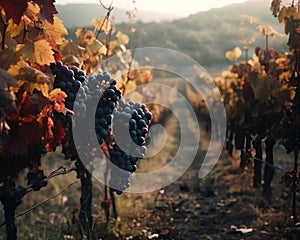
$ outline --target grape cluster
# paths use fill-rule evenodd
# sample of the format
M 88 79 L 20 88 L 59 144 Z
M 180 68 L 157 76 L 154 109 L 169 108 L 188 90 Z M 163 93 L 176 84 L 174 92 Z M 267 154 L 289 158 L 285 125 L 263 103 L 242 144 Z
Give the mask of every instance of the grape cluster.
M 98 103 L 96 112 L 95 125 L 97 137 L 99 144 L 102 144 L 107 138 L 110 134 L 112 129 L 111 128 L 113 117 L 113 111 L 116 109 L 118 100 L 121 98 L 122 94 L 120 90 L 116 86 L 116 80 L 112 79 L 111 78 L 108 72 L 103 72 L 105 73 L 100 73 L 96 76 L 92 76 L 88 81 L 93 85 L 93 89 L 96 89 L 96 95 L 101 96 L 101 97 Z
M 55 64 L 51 64 L 51 68 L 55 76 L 54 88 L 59 88 L 67 94 L 65 102 L 65 106 L 69 109 L 74 111 L 75 125 L 85 124 L 85 129 L 88 129 L 88 133 L 81 134 L 89 139 L 82 139 L 83 144 L 79 144 L 80 149 L 83 150 L 87 142 L 89 146 L 93 146 L 92 135 L 95 131 L 99 145 L 106 144 L 108 147 L 108 152 L 110 163 L 110 186 L 120 195 L 129 185 L 129 180 L 130 176 L 137 168 L 137 161 L 145 156 L 146 148 L 146 140 L 148 131 L 152 118 L 151 112 L 147 109 L 146 105 L 133 102 L 125 102 L 122 97 L 122 93 L 116 86 L 116 80 L 112 79 L 108 72 L 104 72 L 90 77 L 86 77 L 83 71 L 74 66 L 70 68 L 64 66 L 60 61 Z M 75 148 L 74 144 L 71 137 L 67 140 L 69 148 L 63 148 L 64 153 L 69 152 L 73 153 Z M 95 116 L 95 121 L 87 121 L 87 116 Z M 69 132 L 72 137 L 72 127 L 66 123 Z
M 115 135 L 117 142 L 110 151 L 110 157 L 111 161 L 116 167 L 111 172 L 111 177 L 110 186 L 118 186 L 117 193 L 120 193 L 126 189 L 129 185 L 127 174 L 136 171 L 138 160 L 144 157 L 146 152 L 146 140 L 149 126 L 152 119 L 152 115 L 149 111 L 146 106 L 139 103 L 131 102 L 126 103 L 122 98 L 118 103 L 119 103 L 117 110 L 114 114 L 113 123 L 113 130 L 116 134 Z
M 83 71 L 74 66 L 70 68 L 69 68 L 61 63 L 63 62 L 56 62 L 54 65 L 54 63 L 50 66 L 53 74 L 55 75 L 53 86 L 55 88 L 59 88 L 67 94 L 67 98 L 65 100 L 65 107 L 72 110 L 74 106 L 77 93 L 81 95 L 82 95 L 83 99 L 82 106 L 81 104 L 82 111 L 80 111 L 81 113 L 86 111 L 86 107 L 83 103 L 86 99 L 83 98 L 86 97 L 84 87 L 82 86 L 86 79 L 85 74 Z

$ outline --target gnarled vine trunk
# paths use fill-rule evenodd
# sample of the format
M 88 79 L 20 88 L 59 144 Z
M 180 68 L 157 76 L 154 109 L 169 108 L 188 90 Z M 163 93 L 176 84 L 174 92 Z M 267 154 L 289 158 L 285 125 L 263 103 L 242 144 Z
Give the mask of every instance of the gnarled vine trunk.
M 274 138 L 269 136 L 265 141 L 266 147 L 265 152 L 266 150 L 266 164 L 264 170 L 264 179 L 263 192 L 263 196 L 269 199 L 273 198 L 272 197 L 271 183 L 275 172 L 275 170 L 273 166 L 273 154 L 274 146 L 276 142 Z

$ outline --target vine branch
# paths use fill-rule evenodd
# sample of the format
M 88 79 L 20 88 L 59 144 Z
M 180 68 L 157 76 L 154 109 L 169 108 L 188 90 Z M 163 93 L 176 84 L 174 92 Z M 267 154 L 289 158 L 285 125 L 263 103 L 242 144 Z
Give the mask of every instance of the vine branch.
M 26 209 L 26 210 L 16 215 L 15 218 L 16 219 L 30 212 L 46 203 L 54 198 L 58 197 L 60 195 L 66 191 L 67 190 L 74 185 L 80 181 L 78 180 L 77 180 L 64 187 L 60 192 L 53 194 L 44 200 L 38 203 L 30 208 Z M 0 227 L 4 226 L 6 223 L 4 222 L 0 224 Z

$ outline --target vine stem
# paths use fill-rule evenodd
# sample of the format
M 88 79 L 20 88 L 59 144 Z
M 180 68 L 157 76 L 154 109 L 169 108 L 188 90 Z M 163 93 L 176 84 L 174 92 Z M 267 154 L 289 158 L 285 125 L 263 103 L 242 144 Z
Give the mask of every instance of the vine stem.
M 135 53 L 134 46 L 132 46 L 132 41 L 130 41 L 129 45 L 130 51 L 131 49 L 132 54 L 130 62 L 128 66 L 127 78 L 125 86 L 126 85 L 127 85 L 131 79 L 130 74 L 130 73 L 132 69 L 133 62 Z M 133 18 L 135 16 L 130 15 L 131 20 L 130 22 L 131 26 L 130 35 L 130 39 L 133 39 L 134 30 L 133 32 L 132 28 L 133 30 L 133 25 L 135 22 Z M 126 87 L 124 87 L 124 91 L 123 94 L 125 93 Z M 133 11 L 136 11 L 136 7 L 135 7 Z M 132 2 L 135 4 L 135 1 Z
M 99 36 L 99 35 L 101 32 L 104 25 L 107 20 L 108 23 L 110 16 L 110 15 L 113 9 L 112 4 L 113 4 L 113 0 L 111 3 L 109 6 L 110 7 L 107 7 L 103 4 L 101 0 L 99 0 L 100 4 L 107 12 L 105 19 L 105 21 L 103 21 L 101 27 L 100 25 L 100 29 L 97 31 L 96 38 L 97 40 Z
M 133 62 L 135 53 L 135 50 L 134 49 L 130 50 L 132 51 L 132 54 L 130 62 L 128 67 L 127 78 L 125 85 L 127 85 L 131 79 L 130 74 L 130 73 L 132 69 Z
M 8 23 L 4 21 L 3 16 L 2 14 L 1 16 L 1 21 L 3 25 L 2 36 L 1 49 L 4 50 L 5 48 L 5 42 L 6 32 L 8 27 Z
M 296 178 L 293 182 L 292 186 L 293 190 L 293 203 L 292 208 L 293 222 L 295 226 L 297 222 L 297 207 L 296 205 L 297 201 L 296 197 L 297 187 L 297 182 Z M 295 150 L 294 153 L 294 171 L 296 172 L 298 169 L 298 150 Z
M 103 28 L 105 23 L 109 21 L 110 16 L 111 12 L 113 9 L 114 8 L 110 8 L 107 13 L 105 19 L 102 23 L 99 30 L 97 30 L 96 37 L 97 40 L 102 30 L 102 28 Z
M 266 50 L 270 49 L 269 48 L 269 36 L 270 35 L 266 34 Z

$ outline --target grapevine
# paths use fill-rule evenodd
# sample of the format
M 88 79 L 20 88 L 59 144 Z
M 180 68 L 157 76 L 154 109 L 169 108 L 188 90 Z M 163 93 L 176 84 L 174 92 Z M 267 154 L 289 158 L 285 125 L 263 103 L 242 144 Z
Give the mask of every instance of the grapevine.
M 266 32 L 257 21 L 249 18 L 256 26 L 266 38 L 266 45 L 265 49 L 258 47 L 254 50 L 255 53 L 252 59 L 234 63 L 216 79 L 224 101 L 228 118 L 227 127 L 227 140 L 226 147 L 231 155 L 233 146 L 240 151 L 240 167 L 243 170 L 249 167 L 247 163 L 250 159 L 254 164 L 253 187 L 259 188 L 262 187 L 262 191 L 267 200 L 272 201 L 272 196 L 271 185 L 275 170 L 281 169 L 282 171 L 286 171 L 274 165 L 274 147 L 276 142 L 282 144 L 286 149 L 287 153 L 294 153 L 294 168 L 289 170 L 283 175 L 282 180 L 286 182 L 291 188 L 293 193 L 293 220 L 295 225 L 297 223 L 296 204 L 296 198 L 297 186 L 299 182 L 298 173 L 299 131 L 299 59 L 299 17 L 298 8 L 293 4 L 290 6 L 282 6 L 281 1 L 273 0 L 271 6 L 271 10 L 273 15 L 278 18 L 279 22 L 284 24 L 285 32 L 288 36 L 289 53 L 281 53 L 277 52 L 269 46 L 268 40 L 267 36 L 278 35 L 272 32 Z M 225 53 L 230 59 L 236 61 L 237 55 L 234 51 Z M 263 150 L 265 150 L 265 158 L 266 162 L 264 171 L 262 173 L 262 169 Z
M 93 20 L 94 32 L 86 31 L 82 29 L 77 32 L 79 44 L 66 40 L 67 31 L 59 18 L 54 15 L 58 13 L 53 1 L 23 0 L 13 5 L 0 1 L 1 17 L 1 35 L 0 80 L 0 162 L 1 166 L 0 177 L 0 200 L 3 205 L 5 212 L 7 239 L 17 239 L 17 228 L 14 221 L 15 210 L 21 203 L 24 196 L 30 191 L 37 191 L 46 186 L 49 179 L 61 174 L 66 174 L 75 170 L 82 186 L 81 208 L 79 216 L 81 225 L 85 228 L 82 234 L 91 237 L 92 219 L 91 215 L 92 183 L 91 179 L 95 164 L 92 160 L 96 157 L 90 147 L 103 150 L 103 154 L 107 159 L 107 169 L 111 172 L 110 183 L 119 194 L 128 188 L 130 175 L 136 170 L 139 159 L 144 157 L 146 149 L 145 145 L 148 131 L 152 120 L 152 115 L 145 105 L 138 103 L 126 103 L 122 96 L 126 88 L 126 81 L 112 79 L 111 75 L 100 67 L 104 56 L 108 57 L 119 51 L 125 51 L 125 46 L 128 42 L 128 37 L 120 32 L 116 33 L 118 39 L 110 42 L 110 37 L 113 32 L 108 13 L 107 17 Z M 55 172 L 46 177 L 41 167 L 42 158 L 46 153 L 54 152 L 61 149 L 66 159 L 74 162 L 74 166 L 69 171 Z M 95 122 L 88 123 L 89 135 L 96 133 L 97 139 L 95 143 L 92 137 L 75 143 L 73 137 L 74 125 L 85 124 L 88 116 L 94 116 Z M 121 148 L 115 138 L 116 131 L 130 132 L 134 147 Z M 15 183 L 20 171 L 27 170 L 27 187 L 17 187 Z M 85 152 L 89 161 L 82 160 L 77 152 Z M 120 66 L 109 65 L 112 73 L 120 70 Z M 123 119 L 118 123 L 115 131 L 112 126 L 119 118 Z M 106 42 L 98 40 L 101 34 L 105 35 Z M 130 81 L 135 82 L 138 75 Z M 134 157 L 127 152 L 133 151 Z M 106 192 L 104 201 L 108 201 Z M 84 144 L 88 140 L 89 147 Z M 109 13 L 114 8 L 109 7 Z M 131 125 L 134 120 L 136 125 Z

